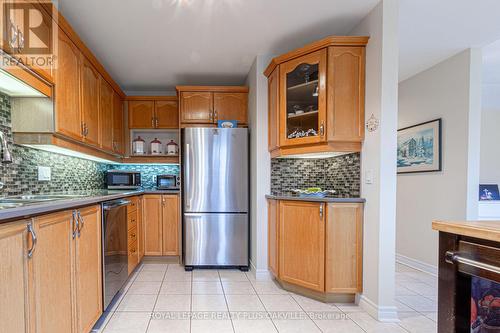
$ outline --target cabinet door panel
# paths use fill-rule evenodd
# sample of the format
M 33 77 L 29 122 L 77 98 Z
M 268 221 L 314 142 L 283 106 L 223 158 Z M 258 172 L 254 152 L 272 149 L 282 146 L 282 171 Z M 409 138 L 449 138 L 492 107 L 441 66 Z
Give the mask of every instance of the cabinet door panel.
M 363 205 L 355 203 L 335 203 L 333 204 L 328 204 L 327 211 L 326 250 L 326 292 L 349 293 L 357 293 L 362 291 L 362 236 L 363 232 L 362 227 Z
M 361 142 L 364 137 L 364 92 L 365 80 L 364 76 L 365 52 L 365 47 L 330 47 L 328 51 L 329 53 L 328 76 L 328 109 L 327 113 L 328 135 L 328 140 L 355 142 Z
M 280 239 L 279 252 L 279 270 L 280 278 L 284 281 L 319 291 L 324 291 L 324 255 L 325 233 L 324 214 L 321 214 L 322 203 L 317 203 L 294 201 L 280 201 L 279 224 L 280 227 L 279 232 Z
M 0 226 L 0 310 L 0 320 L 3 332 L 29 332 L 29 314 L 28 277 L 28 261 L 27 256 L 28 248 L 27 241 L 28 237 L 27 232 L 27 220 L 6 224 Z
M 158 128 L 174 129 L 179 127 L 179 116 L 178 105 L 177 101 L 155 101 L 156 126 Z
M 113 92 L 113 151 L 118 154 L 123 155 L 124 153 L 124 127 L 123 120 L 124 122 L 123 109 L 123 102 L 120 96 L 115 92 Z
M 141 261 L 144 256 L 145 248 L 145 246 L 144 241 L 145 241 L 144 234 L 144 228 L 143 207 L 143 198 L 142 196 L 138 198 L 138 205 L 137 212 L 138 216 L 137 229 L 137 244 L 138 248 L 139 262 Z
M 147 129 L 154 128 L 154 101 L 148 100 L 150 101 L 128 101 L 128 112 L 129 128 L 136 128 Z
M 317 143 L 326 141 L 326 83 L 327 61 L 327 50 L 323 49 L 286 62 L 279 65 L 280 77 L 280 81 L 279 85 L 280 93 L 280 146 L 288 146 Z
M 74 248 L 72 234 L 71 212 L 63 212 L 35 218 L 35 228 L 38 239 L 32 259 L 32 278 L 34 298 L 34 312 L 33 316 L 35 332 L 67 333 L 73 331 L 73 305 L 75 300 L 72 289 Z
M 145 244 L 145 255 L 162 255 L 162 199 L 161 195 L 146 195 L 143 200 L 144 206 L 144 222 Z
M 209 92 L 182 92 L 180 98 L 180 103 L 181 123 L 214 123 L 213 114 L 213 94 Z
M 86 132 L 84 137 L 84 141 L 92 145 L 98 146 L 99 142 L 99 89 L 100 75 L 90 62 L 83 56 L 82 67 L 82 77 L 81 84 L 82 96 L 81 100 L 83 120 Z
M 279 219 L 278 200 L 268 200 L 268 265 L 271 272 L 275 277 L 279 277 L 278 261 L 278 257 L 279 227 Z
M 75 270 L 77 306 L 77 316 L 78 320 L 77 333 L 84 333 L 89 332 L 102 313 L 102 289 L 101 238 L 101 216 L 99 206 L 93 206 L 84 209 L 80 209 L 81 216 L 80 227 L 80 233 L 76 241 L 75 266 Z
M 163 232 L 163 255 L 178 255 L 179 253 L 179 199 L 178 195 L 163 195 L 162 198 L 162 214 L 163 226 L 162 224 Z
M 113 96 L 114 92 L 111 86 L 101 77 L 100 80 L 100 101 L 99 105 L 100 119 L 100 147 L 108 151 L 113 151 L 113 133 L 112 129 L 114 128 L 113 119 Z
M 82 140 L 82 121 L 80 109 L 80 64 L 81 56 L 79 50 L 60 28 L 58 33 L 57 62 L 57 68 L 55 71 L 55 124 L 57 132 L 64 135 L 78 140 Z
M 268 79 L 268 125 L 268 150 L 272 151 L 279 148 L 279 75 L 279 67 L 272 72 Z
M 216 117 L 215 121 L 220 120 L 237 120 L 239 124 L 247 124 L 248 122 L 247 113 L 248 103 L 247 99 L 248 93 L 214 93 L 214 110 Z

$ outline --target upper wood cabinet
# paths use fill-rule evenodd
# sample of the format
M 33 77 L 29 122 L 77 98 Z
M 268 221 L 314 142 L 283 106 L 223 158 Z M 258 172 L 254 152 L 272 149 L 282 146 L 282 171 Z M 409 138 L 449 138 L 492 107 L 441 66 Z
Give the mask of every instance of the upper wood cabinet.
M 105 150 L 110 151 L 114 151 L 113 138 L 113 131 L 114 127 L 113 120 L 114 116 L 113 113 L 114 101 L 113 97 L 114 92 L 111 86 L 100 76 L 99 107 L 99 113 L 100 147 Z
M 86 143 L 97 146 L 99 145 L 99 97 L 100 77 L 98 72 L 90 62 L 83 56 L 81 74 L 81 105 L 83 122 L 84 140 Z
M 312 153 L 335 152 L 353 152 L 360 151 L 364 135 L 364 96 L 365 74 L 365 48 L 369 37 L 329 37 L 273 59 L 264 73 L 268 77 L 269 105 L 269 149 L 272 157 Z
M 124 118 L 123 101 L 117 92 L 113 92 L 113 132 L 112 130 L 113 143 L 112 144 L 114 152 L 120 155 L 124 155 Z
M 83 136 L 83 123 L 80 110 L 80 76 L 81 54 L 79 50 L 76 46 L 60 28 L 58 33 L 57 56 L 57 60 L 58 64 L 55 73 L 55 128 L 58 133 L 77 140 L 81 140 Z
M 178 94 L 179 102 L 180 122 L 182 127 L 197 125 L 206 126 L 213 126 L 217 124 L 218 120 L 237 120 L 239 125 L 245 126 L 248 122 L 248 87 L 238 86 L 176 86 Z
M 179 127 L 179 118 L 177 102 L 177 98 L 173 96 L 169 96 L 149 97 L 146 96 L 142 97 L 128 97 L 128 111 L 129 129 L 175 129 Z

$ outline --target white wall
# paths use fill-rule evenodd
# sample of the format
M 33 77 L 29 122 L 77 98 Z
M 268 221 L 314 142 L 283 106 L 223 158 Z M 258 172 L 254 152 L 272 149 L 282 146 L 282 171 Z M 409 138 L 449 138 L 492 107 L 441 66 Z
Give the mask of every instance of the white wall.
M 442 136 L 443 172 L 398 174 L 397 187 L 397 253 L 401 260 L 408 260 L 424 269 L 433 270 L 437 264 L 438 254 L 438 233 L 431 229 L 432 219 L 455 219 L 462 220 L 477 215 L 477 199 L 479 176 L 480 99 L 480 70 L 481 59 L 479 50 L 466 50 L 404 81 L 399 84 L 399 129 L 438 118 L 443 118 Z
M 398 17 L 399 13 L 397 0 L 382 0 L 362 21 L 350 34 L 357 35 L 369 35 L 370 39 L 366 51 L 366 94 L 365 111 L 367 120 L 373 114 L 380 122 L 379 130 L 371 133 L 367 131 L 362 152 L 362 197 L 366 198 L 364 225 L 363 281 L 363 294 L 360 298 L 359 304 L 379 321 L 397 321 L 397 311 L 395 305 L 395 234 L 396 196 L 396 145 L 398 77 Z M 373 174 L 373 183 L 367 184 L 367 173 Z
M 246 83 L 249 87 L 249 117 L 250 141 L 250 177 L 251 181 L 250 192 L 251 244 L 251 263 L 253 271 L 257 274 L 267 274 L 267 203 L 265 195 L 270 193 L 270 155 L 268 151 L 268 137 L 267 78 L 262 74 L 272 58 L 272 56 L 257 56 L 249 72 Z
M 481 136 L 481 154 L 480 177 L 480 183 L 485 184 L 500 184 L 500 149 L 499 145 L 500 139 L 500 84 L 486 84 L 482 86 L 482 113 Z

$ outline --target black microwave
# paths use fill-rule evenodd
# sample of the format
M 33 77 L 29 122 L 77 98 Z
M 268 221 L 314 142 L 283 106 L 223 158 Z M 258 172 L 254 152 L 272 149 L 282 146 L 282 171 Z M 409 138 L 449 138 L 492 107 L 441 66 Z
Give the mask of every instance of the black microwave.
M 137 189 L 141 187 L 141 173 L 136 171 L 116 170 L 108 170 L 107 173 L 107 189 Z
M 164 175 L 157 175 L 157 189 L 174 190 L 176 190 L 180 188 L 180 179 L 178 175 L 170 175 L 166 174 Z

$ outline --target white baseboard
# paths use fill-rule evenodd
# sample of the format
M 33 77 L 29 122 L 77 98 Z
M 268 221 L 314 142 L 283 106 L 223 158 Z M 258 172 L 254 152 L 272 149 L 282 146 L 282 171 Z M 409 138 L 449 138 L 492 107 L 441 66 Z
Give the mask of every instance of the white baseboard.
M 358 305 L 364 309 L 370 315 L 377 320 L 381 322 L 399 322 L 398 312 L 396 306 L 379 306 L 362 294 L 358 299 Z
M 250 270 L 256 280 L 269 280 L 273 278 L 272 274 L 266 269 L 257 269 L 251 260 L 250 261 Z
M 437 276 L 438 269 L 437 267 L 409 257 L 400 254 L 396 254 L 396 262 L 410 267 L 414 269 L 419 270 L 432 275 Z

